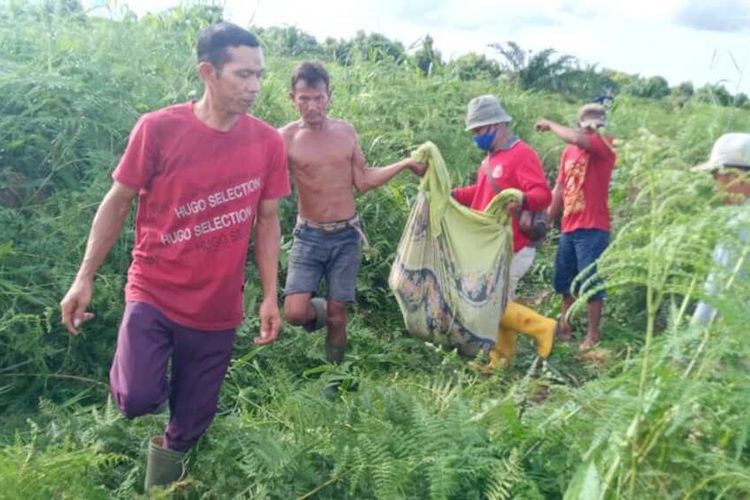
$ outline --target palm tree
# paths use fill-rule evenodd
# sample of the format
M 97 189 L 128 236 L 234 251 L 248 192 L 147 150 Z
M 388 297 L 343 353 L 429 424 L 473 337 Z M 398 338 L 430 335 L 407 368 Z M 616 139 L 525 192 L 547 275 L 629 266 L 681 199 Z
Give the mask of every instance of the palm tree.
M 516 42 L 510 41 L 505 45 L 498 43 L 488 45 L 499 52 L 505 60 L 502 64 L 503 70 L 516 84 L 525 89 L 539 89 L 555 91 L 569 90 L 566 80 L 576 69 L 577 58 L 569 55 L 557 55 L 556 49 L 548 48 L 535 53 L 531 50 L 525 51 Z

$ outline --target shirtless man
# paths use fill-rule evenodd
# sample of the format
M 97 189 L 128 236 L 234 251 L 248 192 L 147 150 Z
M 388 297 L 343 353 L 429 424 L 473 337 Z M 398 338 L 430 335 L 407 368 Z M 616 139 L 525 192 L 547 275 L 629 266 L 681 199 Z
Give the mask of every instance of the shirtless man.
M 290 98 L 302 118 L 283 127 L 281 133 L 286 144 L 291 175 L 298 192 L 298 222 L 294 230 L 294 241 L 290 256 L 285 293 L 284 310 L 288 323 L 304 326 L 309 332 L 327 326 L 326 359 L 332 363 L 342 363 L 346 346 L 347 304 L 355 302 L 356 277 L 360 265 L 363 234 L 356 212 L 353 188 L 362 193 L 383 185 L 401 171 L 408 168 L 417 175 L 423 175 L 426 167 L 408 158 L 383 168 L 370 168 L 365 160 L 355 128 L 346 121 L 327 117 L 327 111 L 331 96 L 328 73 L 320 63 L 303 62 L 293 70 Z M 322 278 L 326 280 L 328 289 L 327 300 L 313 297 Z

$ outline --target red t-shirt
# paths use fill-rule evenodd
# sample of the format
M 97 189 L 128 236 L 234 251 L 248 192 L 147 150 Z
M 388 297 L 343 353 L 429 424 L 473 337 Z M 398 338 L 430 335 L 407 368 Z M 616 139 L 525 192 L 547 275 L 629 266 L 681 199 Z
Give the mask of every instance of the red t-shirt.
M 156 307 L 171 320 L 186 327 L 204 330 L 222 330 L 236 327 L 243 319 L 243 284 L 249 237 L 260 201 L 287 196 L 290 192 L 285 148 L 282 138 L 274 128 L 249 115 L 242 115 L 231 130 L 225 132 L 208 127 L 195 116 L 192 103 L 184 103 L 143 115 L 132 130 L 129 143 L 112 177 L 124 186 L 138 190 L 138 207 L 135 225 L 135 241 L 125 294 L 126 300 L 146 302 Z
M 545 210 L 551 202 L 552 194 L 546 179 L 538 156 L 534 150 L 524 142 L 520 140 L 508 149 L 501 149 L 484 159 L 478 170 L 476 185 L 453 189 L 453 196 L 458 202 L 475 210 L 483 211 L 500 190 L 508 188 L 515 188 L 521 190 L 527 199 L 524 208 L 535 211 Z M 530 243 L 529 238 L 519 230 L 518 216 L 514 216 L 512 221 L 513 229 L 514 252 L 518 252 Z
M 608 202 L 610 181 L 616 159 L 616 155 L 611 136 L 604 137 L 594 132 L 587 133 L 589 144 L 588 150 L 571 143 L 566 147 L 561 156 L 557 182 L 563 189 L 563 216 L 561 224 L 562 231 L 566 233 L 581 229 L 591 229 L 610 230 L 610 216 Z

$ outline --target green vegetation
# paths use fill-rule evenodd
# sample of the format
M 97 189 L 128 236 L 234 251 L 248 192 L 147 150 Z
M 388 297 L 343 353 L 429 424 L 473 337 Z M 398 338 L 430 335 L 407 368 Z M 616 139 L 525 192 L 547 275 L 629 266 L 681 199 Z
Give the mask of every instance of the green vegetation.
M 261 349 L 251 343 L 258 324 L 251 313 L 241 329 L 215 423 L 190 456 L 188 478 L 174 488 L 179 498 L 495 498 L 746 498 L 750 487 L 750 402 L 748 280 L 730 276 L 735 288 L 713 300 L 721 315 L 709 330 L 690 327 L 687 320 L 711 263 L 711 249 L 737 211 L 718 204 L 709 179 L 688 172 L 689 166 L 705 158 L 714 139 L 726 131 L 750 130 L 750 112 L 704 98 L 688 84 L 666 90 L 658 80 L 648 81 L 660 98 L 643 90 L 617 96 L 608 129 L 619 141 L 619 159 L 611 194 L 616 240 L 601 267 L 610 284 L 602 348 L 584 356 L 568 345 L 558 345 L 546 366 L 536 364 L 531 346 L 524 343 L 512 369 L 485 378 L 455 354 L 414 340 L 405 333 L 385 279 L 417 185 L 409 175 L 357 200 L 371 243 L 360 276 L 347 363 L 336 370 L 323 365 L 323 338 L 286 326 L 279 343 Z M 0 498 L 132 498 L 140 493 L 147 436 L 161 432 L 164 415 L 125 422 L 108 400 L 107 373 L 114 348 L 133 229 L 126 230 L 97 277 L 93 309 L 97 317 L 78 338 L 69 338 L 59 323 L 57 305 L 78 267 L 90 221 L 138 114 L 200 95 L 192 48 L 199 29 L 222 16 L 216 8 L 178 9 L 138 20 L 131 16 L 118 21 L 84 16 L 72 1 L 33 7 L 6 1 L 0 12 L 0 429 Z M 465 106 L 472 96 L 491 92 L 501 97 L 515 120 L 515 130 L 539 151 L 551 180 L 563 145 L 553 137 L 532 132 L 533 121 L 542 115 L 569 124 L 582 97 L 591 96 L 590 78 L 560 82 L 572 61 L 547 52 L 518 61 L 515 74 L 502 64 L 476 56 L 444 64 L 429 41 L 412 51 L 379 35 L 362 34 L 349 41 L 326 40 L 323 44 L 292 28 L 261 29 L 269 68 L 254 114 L 277 126 L 295 118 L 286 96 L 291 66 L 308 55 L 325 60 L 332 73 L 334 94 L 331 113 L 354 122 L 369 162 L 382 165 L 397 160 L 428 139 L 439 146 L 457 184 L 472 174 L 481 156 L 462 129 Z M 553 316 L 559 305 L 548 292 L 556 238 L 553 233 L 520 292 Z M 318 394 L 328 380 L 342 375 L 358 379 L 359 388 L 332 404 Z M 289 199 L 282 206 L 283 271 L 296 209 Z M 248 264 L 247 311 L 257 310 L 258 278 Z M 595 68 L 574 68 L 580 75 L 601 78 Z

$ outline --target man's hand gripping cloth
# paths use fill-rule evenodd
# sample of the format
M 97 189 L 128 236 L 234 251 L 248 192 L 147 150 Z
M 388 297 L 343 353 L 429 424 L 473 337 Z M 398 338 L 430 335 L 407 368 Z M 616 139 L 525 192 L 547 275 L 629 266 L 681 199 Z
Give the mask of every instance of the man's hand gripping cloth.
M 430 166 L 421 182 L 419 191 L 400 241 L 389 278 L 389 286 L 394 293 L 401 309 L 407 329 L 412 335 L 435 344 L 458 348 L 464 354 L 473 356 L 481 349 L 491 349 L 496 342 L 498 326 L 508 299 L 508 279 L 510 262 L 513 256 L 512 228 L 504 207 L 511 201 L 521 201 L 522 193 L 516 189 L 507 189 L 497 194 L 484 212 L 475 211 L 461 205 L 452 198 L 449 176 L 446 165 L 437 147 L 428 141 L 411 154 L 413 159 Z

